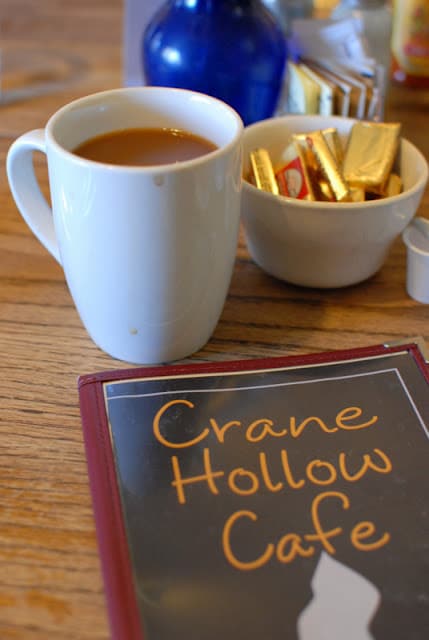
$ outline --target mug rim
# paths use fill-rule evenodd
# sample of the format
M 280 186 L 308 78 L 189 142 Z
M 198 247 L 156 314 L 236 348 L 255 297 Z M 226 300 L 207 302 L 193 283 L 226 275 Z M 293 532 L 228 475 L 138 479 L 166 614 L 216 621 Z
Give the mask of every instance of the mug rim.
M 65 104 L 52 114 L 45 126 L 45 141 L 57 152 L 63 154 L 76 163 L 96 169 L 130 173 L 152 173 L 156 171 L 172 171 L 177 172 L 205 164 L 209 160 L 213 160 L 230 152 L 242 139 L 244 128 L 244 123 L 235 109 L 220 99 L 201 92 L 185 89 L 170 87 L 144 85 L 135 87 L 119 87 L 92 93 L 75 99 Z M 54 134 L 53 130 L 58 121 L 73 109 L 95 101 L 100 101 L 105 96 L 115 94 L 135 94 L 150 93 L 178 93 L 185 94 L 214 103 L 230 114 L 235 122 L 236 130 L 230 141 L 226 144 L 192 159 L 171 163 L 147 165 L 123 165 L 97 161 L 81 157 L 67 149 L 58 142 Z

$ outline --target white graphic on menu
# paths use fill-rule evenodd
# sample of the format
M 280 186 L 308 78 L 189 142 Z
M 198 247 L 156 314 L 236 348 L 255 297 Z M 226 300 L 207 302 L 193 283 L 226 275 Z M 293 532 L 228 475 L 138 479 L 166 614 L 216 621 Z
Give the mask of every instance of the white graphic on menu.
M 298 617 L 297 628 L 299 640 L 366 640 L 374 640 L 374 636 L 369 632 L 369 626 L 381 600 L 380 593 L 376 587 L 368 580 L 357 572 L 336 560 L 326 553 L 322 552 L 311 582 L 313 597 Z

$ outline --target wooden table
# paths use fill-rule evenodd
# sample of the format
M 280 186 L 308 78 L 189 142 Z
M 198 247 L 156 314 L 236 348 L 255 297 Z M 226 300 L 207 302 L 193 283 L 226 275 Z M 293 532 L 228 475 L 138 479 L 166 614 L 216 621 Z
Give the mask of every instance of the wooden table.
M 76 381 L 79 374 L 129 366 L 98 351 L 83 328 L 66 287 L 62 270 L 26 227 L 14 204 L 4 174 L 0 183 L 0 307 L 1 427 L 0 488 L 0 639 L 5 640 L 72 640 L 109 637 L 108 627 L 81 428 Z M 210 342 L 192 360 L 220 360 L 321 351 L 380 343 L 419 335 L 429 340 L 429 308 L 410 299 L 405 292 L 405 249 L 399 238 L 380 273 L 365 283 L 339 290 L 302 289 L 276 280 L 263 273 L 250 259 L 241 237 L 230 292 L 220 321 Z M 51 113 L 74 97 L 121 84 L 122 3 L 118 0 L 39 0 L 3 0 L 1 18 L 5 71 L 9 89 L 0 110 L 0 159 L 3 164 L 10 142 L 26 130 L 43 126 Z M 428 92 L 390 88 L 386 119 L 402 121 L 403 132 L 429 159 Z M 20 98 L 20 88 L 30 82 L 39 85 L 39 96 Z M 37 159 L 38 174 L 47 192 L 47 178 L 43 160 Z M 427 190 L 418 214 L 429 217 L 429 194 Z M 58 78 L 65 81 L 59 87 L 51 84 Z

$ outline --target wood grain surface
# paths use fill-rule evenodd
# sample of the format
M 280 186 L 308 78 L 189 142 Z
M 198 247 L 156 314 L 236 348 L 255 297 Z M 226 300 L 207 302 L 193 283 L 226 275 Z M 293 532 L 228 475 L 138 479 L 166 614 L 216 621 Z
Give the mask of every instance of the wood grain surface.
M 5 640 L 72 640 L 107 639 L 109 634 L 83 444 L 76 383 L 79 374 L 130 366 L 106 356 L 93 344 L 83 328 L 68 291 L 61 268 L 33 236 L 18 213 L 8 187 L 4 167 L 8 147 L 17 136 L 30 129 L 43 127 L 49 116 L 67 101 L 92 92 L 121 85 L 122 7 L 121 0 L 1 0 L 0 9 L 4 96 L 0 106 L 0 161 L 3 169 L 0 181 L 0 341 L 0 639 Z M 339 290 L 303 289 L 266 276 L 250 259 L 241 235 L 230 291 L 221 319 L 209 343 L 191 359 L 205 361 L 303 353 L 362 346 L 417 336 L 429 339 L 429 308 L 408 298 L 405 288 L 405 250 L 401 240 L 397 239 L 382 270 L 367 282 Z M 403 132 L 429 158 L 429 133 L 428 122 L 429 92 L 390 87 L 385 119 L 402 122 Z M 37 172 L 45 193 L 49 192 L 44 157 L 37 157 Z M 418 214 L 429 217 L 429 194 L 427 190 Z M 37 95 L 28 95 L 29 86 Z

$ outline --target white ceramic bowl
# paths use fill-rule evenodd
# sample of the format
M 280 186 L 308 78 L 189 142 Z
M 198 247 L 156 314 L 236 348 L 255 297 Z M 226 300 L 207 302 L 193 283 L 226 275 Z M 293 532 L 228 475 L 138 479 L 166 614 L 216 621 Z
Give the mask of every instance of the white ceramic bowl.
M 405 228 L 416 213 L 428 179 L 428 165 L 420 151 L 406 139 L 400 139 L 400 170 L 403 183 L 403 192 L 397 196 L 359 203 L 310 202 L 274 195 L 260 190 L 243 180 L 242 206 L 241 213 L 246 240 L 251 257 L 263 270 L 276 277 L 298 285 L 322 288 L 347 286 L 367 279 L 380 269 L 394 240 Z M 246 176 L 249 170 L 249 155 L 252 148 L 263 147 L 269 150 L 275 165 L 292 133 L 300 133 L 336 127 L 341 137 L 346 138 L 355 120 L 349 118 L 302 115 L 287 115 L 258 122 L 245 128 L 243 141 L 244 147 L 244 170 Z

